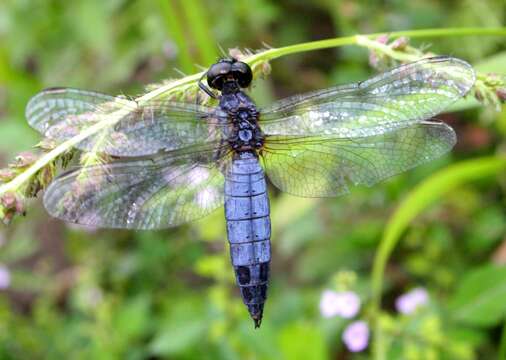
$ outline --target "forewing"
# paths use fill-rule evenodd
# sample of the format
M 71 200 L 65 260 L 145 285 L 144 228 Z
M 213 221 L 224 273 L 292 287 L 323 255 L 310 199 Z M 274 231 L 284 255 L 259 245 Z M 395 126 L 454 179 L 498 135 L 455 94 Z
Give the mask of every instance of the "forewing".
M 161 150 L 172 150 L 192 145 L 201 144 L 219 139 L 219 121 L 214 110 L 208 107 L 191 104 L 173 102 L 166 100 L 152 100 L 141 102 L 94 92 L 67 88 L 55 88 L 42 91 L 31 99 L 26 108 L 26 116 L 30 125 L 47 137 L 61 142 L 82 134 L 92 127 L 101 127 L 100 131 L 84 139 L 76 145 L 80 150 L 100 152 L 115 156 L 141 156 L 154 154 Z
M 120 160 L 103 165 L 80 168 L 68 172 L 55 179 L 45 192 L 44 204 L 49 213 L 53 216 L 69 222 L 95 227 L 110 228 L 153 229 L 170 227 L 203 217 L 223 204 L 224 178 L 222 174 L 230 160 L 230 154 L 216 152 L 217 146 L 207 146 L 170 152 L 151 158 Z
M 346 138 L 326 136 L 268 136 L 262 156 L 264 167 L 271 182 L 281 190 L 294 195 L 306 197 L 325 197 L 336 196 L 347 193 L 349 184 L 370 186 L 382 180 L 439 157 L 450 150 L 456 142 L 455 133 L 450 127 L 442 123 L 424 122 L 409 127 L 373 136 Z
M 467 93 L 474 83 L 475 75 L 473 68 L 466 62 L 452 57 L 433 57 L 404 65 L 374 77 L 366 81 L 296 96 L 275 103 L 272 107 L 261 112 L 260 126 L 266 135 L 331 135 L 346 138 L 362 137 L 384 133 L 416 123 L 432 117 L 442 111 L 452 103 Z

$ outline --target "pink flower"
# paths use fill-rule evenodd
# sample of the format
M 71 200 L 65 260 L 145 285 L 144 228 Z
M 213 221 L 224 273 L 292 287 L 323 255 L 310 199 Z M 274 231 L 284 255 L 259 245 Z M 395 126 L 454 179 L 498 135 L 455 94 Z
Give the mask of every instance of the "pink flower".
M 7 289 L 10 285 L 11 281 L 11 277 L 9 269 L 5 266 L 0 264 L 0 290 Z
M 396 299 L 395 306 L 398 312 L 406 315 L 411 314 L 416 311 L 420 307 L 425 305 L 428 303 L 429 297 L 427 291 L 423 288 L 416 288 L 402 295 Z
M 364 350 L 367 348 L 369 339 L 369 329 L 367 323 L 364 321 L 355 321 L 347 326 L 344 331 L 342 335 L 342 339 L 349 351 L 354 352 L 359 352 Z
M 361 304 L 360 299 L 354 292 L 348 291 L 341 292 L 337 292 L 330 290 L 325 290 L 322 295 L 320 303 L 320 311 L 323 317 L 329 318 L 336 316 L 340 316 L 344 318 L 351 318 L 355 316 L 359 312 Z

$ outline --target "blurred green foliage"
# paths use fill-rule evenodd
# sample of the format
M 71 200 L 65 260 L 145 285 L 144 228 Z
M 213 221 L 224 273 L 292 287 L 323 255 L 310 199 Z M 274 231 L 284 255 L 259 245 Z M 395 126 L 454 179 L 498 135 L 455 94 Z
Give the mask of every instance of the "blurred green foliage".
M 319 200 L 294 198 L 271 189 L 273 236 L 272 282 L 262 328 L 255 331 L 235 288 L 226 245 L 223 213 L 219 211 L 199 222 L 164 231 L 90 231 L 48 218 L 38 201 L 33 202 L 26 218 L 18 218 L 11 226 L 0 229 L 0 262 L 10 270 L 10 285 L 0 293 L 0 359 L 120 359 L 169 358 L 194 359 L 367 359 L 372 353 L 350 354 L 340 340 L 346 321 L 339 318 L 323 319 L 317 307 L 324 288 L 336 288 L 344 282 L 358 293 L 365 305 L 371 300 L 370 276 L 375 252 L 391 213 L 416 185 L 441 168 L 469 159 L 505 153 L 506 113 L 473 106 L 465 111 L 439 116 L 455 127 L 460 141 L 454 151 L 445 158 L 396 177 L 372 189 L 358 188 L 344 198 Z M 258 0 L 225 2 L 214 0 L 169 1 L 91 0 L 3 0 L 0 4 L 0 157 L 4 165 L 17 153 L 34 145 L 40 139 L 24 120 L 24 107 L 29 98 L 46 86 L 70 86 L 120 94 L 139 94 L 147 84 L 198 71 L 212 63 L 221 54 L 219 47 L 259 49 L 265 45 L 279 46 L 360 33 L 455 26 L 502 26 L 506 5 L 502 0 L 472 1 L 376 1 L 366 2 L 322 0 L 311 2 Z M 506 353 L 506 336 L 501 334 L 505 320 L 506 258 L 506 176 L 501 171 L 475 181 L 456 184 L 431 202 L 403 231 L 385 270 L 382 313 L 374 313 L 365 308 L 362 316 L 377 321 L 381 334 L 371 333 L 389 345 L 388 359 L 490 359 Z M 261 105 L 290 94 L 363 79 L 372 74 L 364 48 L 346 47 L 287 56 L 272 63 L 271 77 L 257 80 L 251 94 Z M 506 45 L 503 37 L 454 37 L 413 41 L 413 46 L 464 58 L 484 72 L 506 73 Z M 394 305 L 397 296 L 418 285 L 429 289 L 430 305 L 411 315 L 398 315 Z

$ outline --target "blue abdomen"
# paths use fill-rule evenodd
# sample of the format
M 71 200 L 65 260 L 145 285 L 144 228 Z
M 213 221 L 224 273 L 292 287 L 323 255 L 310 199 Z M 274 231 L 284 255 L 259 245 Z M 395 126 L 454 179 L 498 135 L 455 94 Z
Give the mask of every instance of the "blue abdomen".
M 227 224 L 227 232 L 232 262 L 235 271 L 237 284 L 240 288 L 242 297 L 257 327 L 259 326 L 262 318 L 264 304 L 266 299 L 269 265 L 271 255 L 270 246 L 270 232 L 269 203 L 266 188 L 265 175 L 254 152 L 243 152 L 236 154 L 231 167 L 226 173 L 225 188 L 225 212 Z

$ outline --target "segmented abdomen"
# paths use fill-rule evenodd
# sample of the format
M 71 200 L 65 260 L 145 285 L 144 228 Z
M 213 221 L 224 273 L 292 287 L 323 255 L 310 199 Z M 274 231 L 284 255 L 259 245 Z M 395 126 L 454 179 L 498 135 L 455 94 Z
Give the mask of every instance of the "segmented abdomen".
M 240 288 L 242 297 L 257 327 L 259 326 L 262 318 L 264 304 L 266 299 L 269 265 L 271 255 L 270 246 L 270 229 L 269 204 L 264 173 L 255 154 L 248 152 L 236 154 L 231 167 L 226 174 L 225 187 L 225 212 L 227 224 L 227 232 L 232 262 L 236 276 L 236 281 Z

